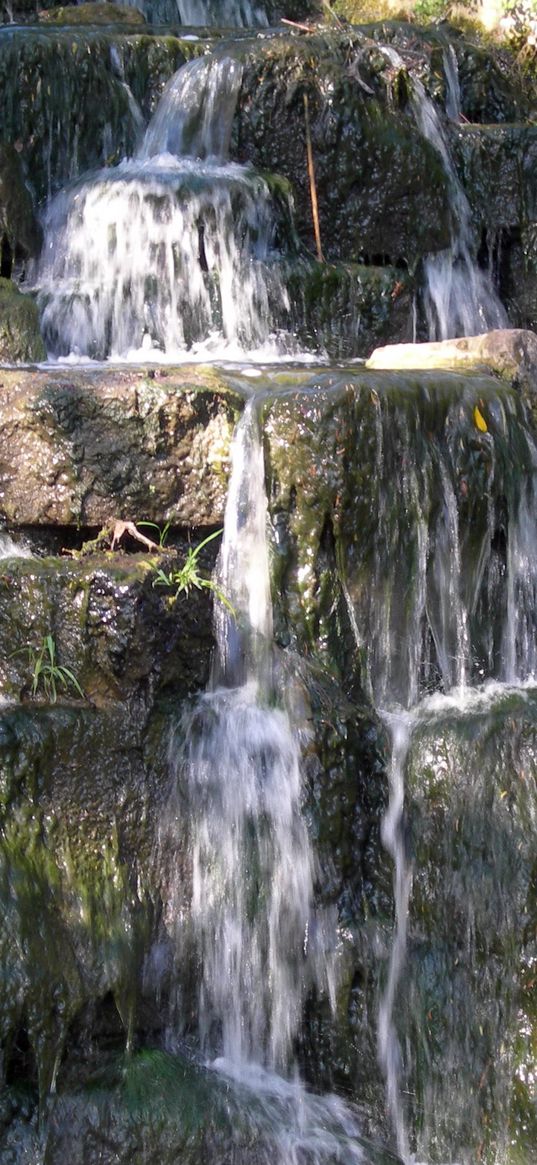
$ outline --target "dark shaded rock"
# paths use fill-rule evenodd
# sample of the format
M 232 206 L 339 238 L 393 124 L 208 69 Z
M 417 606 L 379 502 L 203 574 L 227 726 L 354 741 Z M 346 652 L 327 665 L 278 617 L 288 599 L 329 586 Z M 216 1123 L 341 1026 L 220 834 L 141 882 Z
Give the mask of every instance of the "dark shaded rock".
M 67 1091 L 60 1082 L 59 1095 L 51 1102 L 46 1142 L 28 1116 L 29 1103 L 12 1089 L 4 1095 L 6 1104 L 18 1110 L 18 1128 L 10 1130 L 0 1145 L 0 1160 L 7 1165 L 9 1148 L 43 1153 L 44 1165 L 59 1165 L 69 1159 L 75 1165 L 92 1165 L 97 1159 L 105 1165 L 152 1165 L 157 1161 L 163 1165 L 199 1165 L 212 1160 L 227 1165 L 268 1165 L 284 1151 L 291 1152 L 300 1141 L 300 1120 L 308 1122 L 303 1105 L 318 1106 L 316 1132 L 323 1143 L 325 1165 L 338 1165 L 346 1148 L 346 1138 L 341 1128 L 332 1153 L 325 1147 L 334 1120 L 327 1104 L 323 1116 L 322 1099 L 300 1096 L 300 1119 L 291 1104 L 275 1091 L 260 1098 L 247 1084 L 241 1084 L 153 1049 L 128 1057 L 108 1056 L 108 1065 L 93 1072 L 93 1076 Z M 353 1152 L 361 1148 L 364 1165 L 401 1165 L 399 1158 L 384 1148 L 359 1136 L 353 1139 Z M 315 1165 L 319 1150 L 301 1145 L 299 1151 L 302 1165 Z
M 370 1023 L 376 1008 L 393 913 L 391 866 L 380 840 L 380 825 L 387 801 L 385 730 L 356 687 L 352 703 L 330 673 L 291 653 L 284 663 L 295 695 L 294 718 L 304 742 L 305 808 L 316 859 L 315 907 L 317 919 L 326 926 L 326 935 L 337 934 L 335 969 L 336 1009 L 333 1014 L 327 997 L 313 994 L 307 1002 L 304 1026 L 298 1041 L 305 1075 L 319 1089 L 334 1088 L 360 1097 L 364 1132 L 368 1126 L 390 1138 L 384 1119 L 384 1084 L 378 1063 L 375 1026 Z M 344 636 L 344 628 L 336 613 L 334 635 Z
M 0 275 L 7 278 L 11 276 L 13 263 L 37 254 L 41 244 L 41 230 L 35 216 L 31 196 L 25 182 L 19 155 L 13 146 L 3 142 L 0 146 Z
M 410 340 L 412 336 L 412 283 L 405 271 L 389 267 L 379 268 L 347 264 L 320 264 L 309 260 L 286 264 L 284 268 L 284 282 L 290 298 L 289 327 L 306 349 L 325 352 L 333 359 L 345 359 L 359 355 L 366 356 L 381 336 L 393 341 L 397 338 Z
M 34 1057 L 37 1085 L 44 1100 L 61 1058 L 70 1023 L 82 1007 L 112 991 L 127 1033 L 130 1029 L 151 913 L 144 863 L 148 856 L 147 816 L 150 794 L 141 738 L 120 708 L 103 713 L 83 707 L 48 709 L 3 709 L 0 739 L 1 805 L 0 879 L 4 922 L 2 937 L 3 988 L 0 1015 L 5 1070 L 10 1075 L 16 1032 L 24 1028 Z
M 46 357 L 45 347 L 40 333 L 38 312 L 34 301 L 27 295 L 22 294 L 9 279 L 0 278 L 0 362 L 10 363 L 43 361 Z
M 294 186 L 299 237 L 313 250 L 313 232 L 307 171 L 304 95 L 308 97 L 322 244 L 327 259 L 392 264 L 412 263 L 419 255 L 448 245 L 449 227 L 444 173 L 437 153 L 418 132 L 413 119 L 404 109 L 409 90 L 391 103 L 386 86 L 387 60 L 370 41 L 358 34 L 329 33 L 325 37 L 259 42 L 245 53 L 245 70 L 236 119 L 236 148 L 239 159 L 251 161 L 258 168 L 282 173 Z
M 470 27 L 461 30 L 444 19 L 422 26 L 399 19 L 383 19 L 366 25 L 362 30 L 378 43 L 388 44 L 396 50 L 406 67 L 419 77 L 427 89 L 440 105 L 446 108 L 448 88 L 447 84 L 446 53 L 452 55 L 457 71 L 460 92 L 461 112 L 467 122 L 487 125 L 522 121 L 531 118 L 535 102 L 535 91 L 530 78 L 521 71 L 516 51 L 489 38 L 485 43 L 478 29 L 473 34 Z
M 102 526 L 113 516 L 195 526 L 220 524 L 226 498 L 229 445 L 234 422 L 242 401 L 212 370 L 196 368 L 173 373 L 146 374 L 129 370 L 98 372 L 4 372 L 0 378 L 0 510 L 7 520 L 17 525 Z
M 152 37 L 149 33 L 46 27 L 5 30 L 0 41 L 0 138 L 19 148 L 37 200 L 43 198 L 86 170 L 115 163 L 134 152 L 140 129 L 140 116 L 131 98 L 140 103 L 145 116 L 152 108 L 165 83 L 181 64 L 203 48 L 202 42 L 195 46 L 171 36 Z
M 537 174 L 537 128 L 532 125 L 460 126 L 451 133 L 460 167 L 461 175 L 475 218 L 491 231 L 509 228 L 537 219 L 537 203 L 535 190 Z
M 31 698 L 37 657 L 48 635 L 53 637 L 58 665 L 68 667 L 87 697 L 98 704 L 112 700 L 144 706 L 150 704 L 155 689 L 180 680 L 184 693 L 203 687 L 207 679 L 207 661 L 213 643 L 210 625 L 210 602 L 206 591 L 194 601 L 184 594 L 176 603 L 169 600 L 166 589 L 153 587 L 157 567 L 169 570 L 183 561 L 169 552 L 159 558 L 122 557 L 116 554 L 92 555 L 75 562 L 66 558 L 29 558 L 3 559 L 0 580 L 0 648 L 3 664 L 0 670 L 0 692 L 9 699 Z M 58 696 L 77 696 L 76 686 L 51 677 Z M 43 683 L 37 683 L 37 698 L 47 698 Z M 200 562 L 200 569 L 214 563 L 210 555 Z

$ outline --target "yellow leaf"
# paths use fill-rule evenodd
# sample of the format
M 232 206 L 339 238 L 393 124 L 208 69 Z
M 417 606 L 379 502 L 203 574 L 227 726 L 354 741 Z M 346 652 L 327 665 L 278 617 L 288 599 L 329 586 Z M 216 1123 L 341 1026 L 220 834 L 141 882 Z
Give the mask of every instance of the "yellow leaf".
M 488 431 L 488 427 L 486 422 L 477 404 L 474 408 L 473 415 L 474 422 L 478 430 L 484 433 Z

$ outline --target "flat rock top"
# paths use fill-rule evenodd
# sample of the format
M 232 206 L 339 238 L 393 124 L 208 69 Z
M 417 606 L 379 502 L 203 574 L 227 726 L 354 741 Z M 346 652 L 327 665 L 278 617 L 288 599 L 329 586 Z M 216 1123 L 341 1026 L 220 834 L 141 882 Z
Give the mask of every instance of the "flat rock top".
M 0 517 L 14 525 L 101 526 L 113 516 L 130 519 L 142 515 L 150 520 L 188 526 L 220 524 L 224 511 L 229 465 L 229 449 L 235 422 L 244 401 L 213 369 L 187 366 L 179 369 L 99 368 L 0 369 Z
M 376 349 L 366 362 L 366 367 L 378 370 L 423 370 L 446 369 L 462 370 L 485 366 L 506 375 L 514 375 L 519 369 L 537 375 L 537 335 L 530 331 L 519 329 L 500 329 L 480 335 L 418 344 L 387 345 Z

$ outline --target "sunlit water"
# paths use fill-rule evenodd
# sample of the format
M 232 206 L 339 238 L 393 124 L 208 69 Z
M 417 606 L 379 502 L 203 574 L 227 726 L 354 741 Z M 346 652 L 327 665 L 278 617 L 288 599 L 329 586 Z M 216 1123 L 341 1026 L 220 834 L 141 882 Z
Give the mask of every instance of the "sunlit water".
M 43 218 L 44 242 L 41 258 L 30 277 L 37 292 L 43 335 L 50 358 L 150 359 L 157 355 L 175 361 L 190 358 L 277 358 L 292 353 L 297 346 L 290 335 L 279 334 L 289 303 L 279 270 L 278 229 L 288 230 L 290 209 L 281 198 L 277 213 L 267 181 L 250 168 L 227 162 L 231 126 L 243 69 L 237 62 L 227 57 L 197 59 L 183 66 L 167 85 L 135 158 L 87 177 L 60 192 L 48 205 Z
M 507 315 L 495 291 L 489 271 L 481 268 L 477 261 L 477 244 L 473 228 L 471 207 L 458 175 L 444 126 L 438 109 L 417 77 L 409 74 L 412 106 L 417 127 L 438 154 L 444 172 L 451 217 L 451 244 L 449 248 L 427 256 L 424 265 L 424 304 L 430 340 L 443 340 L 451 337 L 480 334 L 489 330 L 508 326 Z M 458 88 L 458 72 L 453 52 L 446 50 L 443 57 L 447 88 L 447 112 L 449 117 L 457 119 L 460 112 L 460 92 Z M 393 48 L 383 46 L 382 51 L 392 64 L 404 67 L 402 59 Z
M 338 1097 L 310 1095 L 297 1076 L 292 1045 L 301 1023 L 305 991 L 314 983 L 334 1002 L 333 936 L 326 936 L 321 918 L 314 921 L 313 893 L 314 857 L 301 809 L 302 782 L 299 738 L 281 697 L 275 692 L 272 679 L 272 615 L 266 530 L 267 511 L 263 460 L 254 401 L 248 405 L 236 431 L 222 549 L 217 578 L 235 612 L 216 602 L 217 655 L 211 688 L 187 710 L 171 747 L 175 784 L 161 833 L 164 849 L 177 816 L 187 820 L 191 861 L 191 897 L 186 902 L 181 876 L 168 888 L 167 925 L 177 944 L 176 974 L 180 980 L 186 942 L 192 941 L 201 970 L 199 988 L 199 1037 L 201 1050 L 211 1067 L 254 1095 L 260 1137 L 268 1135 L 271 1146 L 267 1158 L 288 1165 L 368 1161 L 356 1113 Z

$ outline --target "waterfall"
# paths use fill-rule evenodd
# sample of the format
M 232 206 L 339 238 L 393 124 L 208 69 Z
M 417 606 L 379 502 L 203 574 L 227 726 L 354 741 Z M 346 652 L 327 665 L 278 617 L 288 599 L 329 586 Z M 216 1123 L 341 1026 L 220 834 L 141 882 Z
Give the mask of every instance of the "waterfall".
M 416 119 L 421 131 L 439 153 L 444 167 L 450 201 L 452 241 L 449 249 L 428 257 L 425 262 L 425 305 L 430 339 L 445 339 L 452 336 L 477 334 L 491 329 L 509 326 L 507 316 L 494 290 L 489 272 L 482 270 L 477 264 L 470 205 L 455 169 L 437 110 L 419 81 L 414 79 L 413 90 Z
M 289 303 L 279 276 L 274 209 L 267 181 L 247 167 L 227 162 L 232 121 L 242 74 L 241 66 L 229 57 L 198 59 L 182 67 L 167 86 L 136 157 L 74 184 L 51 200 L 44 214 L 44 250 L 33 276 L 47 351 L 54 357 L 127 358 L 154 357 L 175 360 L 198 354 L 232 356 L 276 355 L 288 342 L 274 338 L 271 304 L 278 303 L 281 317 Z
M 442 160 L 450 203 L 452 241 L 449 249 L 428 257 L 425 262 L 425 306 L 430 339 L 446 339 L 453 336 L 476 334 L 508 325 L 507 316 L 494 290 L 489 272 L 483 270 L 477 265 L 470 205 L 455 169 L 444 130 L 435 106 L 418 79 L 412 78 L 413 103 L 416 120 L 422 134 L 434 147 Z
M 346 580 L 362 643 L 367 645 L 368 682 L 378 708 L 408 710 L 434 690 L 464 689 L 486 677 L 502 681 L 528 680 L 537 675 L 535 611 L 537 580 L 535 512 L 537 508 L 536 450 L 521 403 L 514 394 L 505 394 L 500 403 L 490 396 L 490 385 L 477 379 L 467 387 L 439 374 L 421 379 L 420 387 L 407 384 L 394 373 L 391 386 L 375 395 L 374 418 L 363 408 L 360 414 L 364 428 L 363 441 L 374 466 L 367 506 L 363 513 L 363 544 L 358 553 L 356 574 Z M 479 403 L 487 417 L 486 433 L 477 428 L 474 415 Z M 428 427 L 438 426 L 438 408 L 444 409 L 440 429 L 433 438 Z M 398 481 L 398 497 L 393 495 L 393 480 Z M 364 571 L 371 583 L 363 587 Z
M 446 113 L 451 120 L 457 122 L 460 120 L 461 112 L 461 98 L 458 63 L 456 52 L 451 42 L 444 50 L 442 55 L 445 80 L 446 84 Z
M 222 606 L 216 617 L 217 651 L 216 671 L 222 686 L 210 690 L 188 715 L 183 728 L 186 740 L 185 753 L 174 762 L 186 786 L 192 834 L 191 843 L 193 878 L 191 921 L 203 971 L 199 1005 L 202 1046 L 214 1049 L 214 1029 L 221 1034 L 217 1042 L 224 1058 L 236 1066 L 251 1060 L 272 1067 L 285 1067 L 301 1016 L 305 952 L 312 897 L 313 861 L 300 807 L 301 787 L 298 743 L 285 710 L 269 706 L 269 670 L 271 643 L 271 600 L 265 527 L 266 503 L 263 460 L 253 403 L 247 405 L 235 441 L 218 583 L 235 609 L 233 616 Z M 240 668 L 236 653 L 237 640 L 244 664 Z
M 394 1020 L 394 1013 L 397 989 L 403 972 L 406 954 L 409 900 L 411 889 L 411 866 L 406 856 L 403 825 L 404 803 L 404 772 L 410 744 L 412 725 L 410 715 L 384 715 L 392 740 L 392 745 L 389 775 L 390 795 L 388 808 L 383 821 L 381 840 L 393 859 L 396 921 L 386 985 L 380 1001 L 378 1024 L 378 1042 L 379 1058 L 386 1080 L 386 1096 L 388 1109 L 395 1132 L 398 1151 L 405 1163 L 409 1156 L 408 1137 L 400 1095 L 401 1052 Z
M 246 0 L 120 0 L 121 3 L 138 8 L 146 15 L 147 20 L 155 24 L 174 23 L 178 17 L 182 25 L 193 27 L 246 28 L 263 28 L 268 26 L 269 21 L 264 7 Z
M 323 947 L 322 925 L 312 926 L 314 859 L 301 808 L 300 742 L 284 705 L 278 708 L 272 677 L 272 616 L 266 531 L 267 513 L 263 458 L 254 398 L 247 404 L 235 434 L 224 531 L 217 578 L 235 612 L 217 604 L 215 617 L 216 661 L 210 689 L 187 709 L 170 747 L 175 786 L 162 828 L 164 848 L 177 821 L 186 821 L 191 870 L 191 895 L 187 902 L 180 874 L 168 889 L 167 924 L 177 944 L 176 975 L 182 979 L 187 942 L 193 943 L 196 965 L 201 968 L 198 1003 L 200 1048 L 214 1070 L 253 1094 L 258 1115 L 256 1141 L 262 1165 L 276 1161 L 281 1165 L 330 1165 L 341 1160 L 354 1165 L 369 1161 L 354 1109 L 334 1096 L 316 1097 L 307 1092 L 295 1073 L 293 1044 L 301 1022 L 306 989 L 314 983 L 334 999 L 332 956 Z M 261 1146 L 264 1137 L 271 1143 L 264 1153 Z
M 525 411 L 516 394 L 504 392 L 486 397 L 484 381 L 471 382 L 457 393 L 455 379 L 435 374 L 434 383 L 423 377 L 419 388 L 423 395 L 419 409 L 410 383 L 394 376 L 392 385 L 369 397 L 376 412 L 359 414 L 364 444 L 373 455 L 371 481 L 364 511 L 374 515 L 359 522 L 361 553 L 367 558 L 368 588 L 360 587 L 360 548 L 354 574 L 345 579 L 346 602 L 352 606 L 354 637 L 367 648 L 370 689 L 391 737 L 390 798 L 382 829 L 382 840 L 393 861 L 393 882 L 396 910 L 392 943 L 379 1005 L 377 1054 L 386 1079 L 386 1099 L 401 1159 L 412 1162 L 408 1099 L 409 1055 L 405 1029 L 400 1019 L 402 999 L 411 994 L 412 970 L 408 964 L 408 937 L 419 944 L 409 922 L 416 865 L 408 840 L 407 771 L 424 724 L 431 733 L 452 713 L 461 718 L 491 714 L 503 691 L 534 684 L 537 678 L 537 458 Z M 430 1160 L 439 1123 L 428 1110 L 428 1134 L 423 1159 Z M 449 1139 L 439 1137 L 434 1159 L 449 1160 Z M 427 759 L 435 780 L 442 779 L 444 757 Z M 430 391 L 434 396 L 435 422 L 423 403 Z M 438 426 L 438 410 L 445 391 L 444 421 Z M 476 910 L 473 902 L 462 902 L 460 912 Z M 394 499 L 393 480 L 398 482 L 398 496 Z M 423 995 L 415 1005 L 418 1017 Z
M 436 107 L 418 78 L 410 75 L 412 109 L 418 129 L 439 155 L 444 172 L 451 213 L 451 243 L 449 248 L 427 257 L 424 263 L 424 299 L 429 338 L 443 340 L 455 336 L 479 334 L 489 330 L 508 326 L 507 315 L 495 292 L 489 272 L 479 268 L 477 261 L 471 208 L 455 167 L 445 130 Z M 458 73 L 454 52 L 447 50 L 443 56 L 447 87 L 447 112 L 450 117 L 456 118 L 459 100 Z M 390 62 L 399 68 L 404 67 L 402 59 L 394 48 L 383 46 L 382 51 Z
M 217 25 L 221 27 L 268 27 L 268 19 L 264 8 L 257 4 L 253 4 L 248 0 L 213 0 L 209 3 L 205 0 L 176 0 L 179 15 L 183 24 L 193 26 L 206 26 Z
M 145 135 L 139 155 L 143 159 L 165 154 L 203 159 L 210 158 L 222 162 L 228 158 L 232 126 L 243 70 L 240 63 L 230 58 L 204 57 L 193 60 L 181 68 L 170 80 L 164 90 L 161 99 Z

